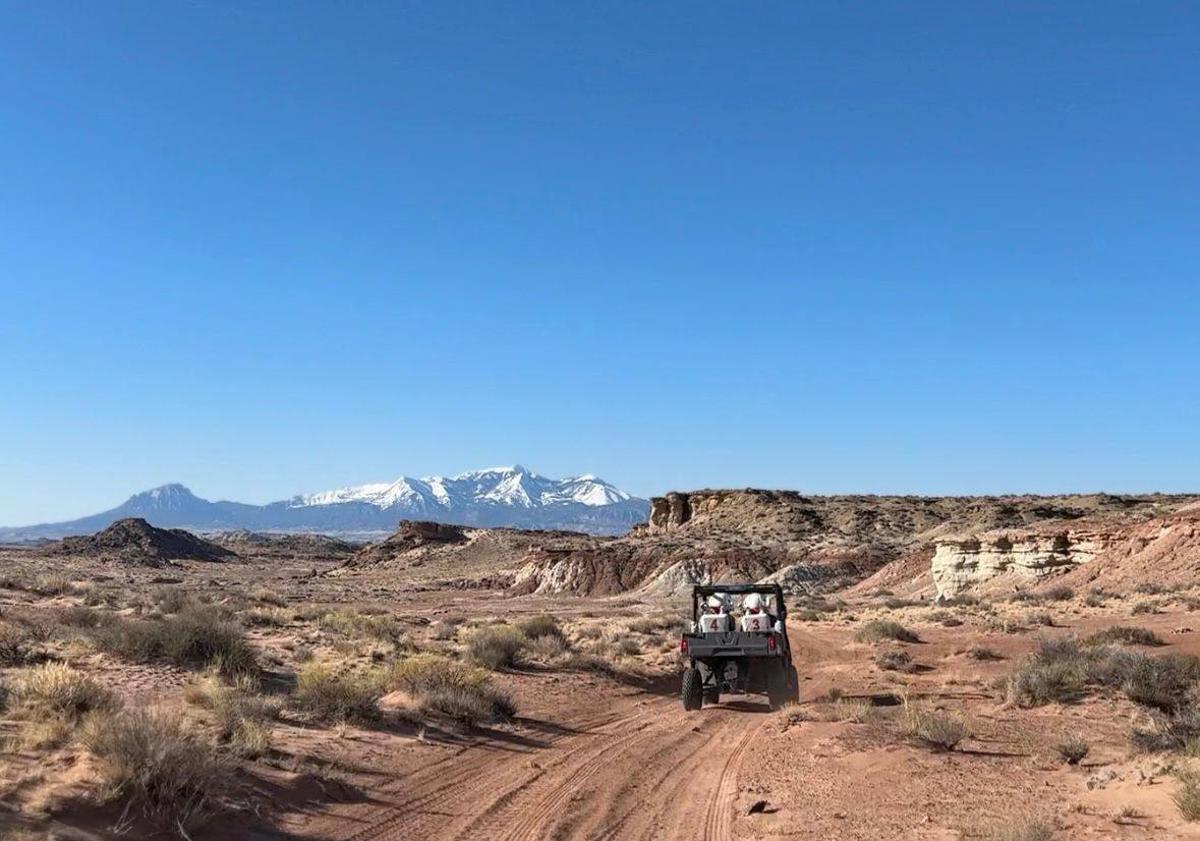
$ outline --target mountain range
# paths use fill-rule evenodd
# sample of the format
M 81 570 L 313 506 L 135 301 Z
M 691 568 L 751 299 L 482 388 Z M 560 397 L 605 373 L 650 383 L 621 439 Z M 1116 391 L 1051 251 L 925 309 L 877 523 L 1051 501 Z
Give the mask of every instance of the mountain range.
M 295 497 L 263 505 L 200 499 L 182 484 L 169 484 L 136 494 L 115 508 L 75 520 L 21 527 L 0 527 L 0 541 L 11 542 L 51 539 L 96 532 L 125 517 L 143 518 L 153 525 L 209 532 L 243 529 L 272 532 L 309 532 L 367 537 L 392 532 L 402 519 L 432 520 L 456 525 L 574 530 L 595 534 L 620 534 L 648 517 L 649 504 L 590 474 L 558 480 L 544 477 L 519 465 L 463 473 L 452 477 L 400 478 L 390 483 L 368 484 Z

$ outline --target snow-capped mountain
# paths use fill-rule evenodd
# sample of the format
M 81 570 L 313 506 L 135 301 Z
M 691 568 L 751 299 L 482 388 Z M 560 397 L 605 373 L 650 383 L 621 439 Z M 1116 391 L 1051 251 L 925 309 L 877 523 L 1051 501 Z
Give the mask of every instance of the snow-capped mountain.
M 503 505 L 529 509 L 574 504 L 597 507 L 629 501 L 633 497 L 591 474 L 560 480 L 546 478 L 519 465 L 464 473 L 450 478 L 436 476 L 419 478 L 401 477 L 394 482 L 369 484 L 295 497 L 289 503 L 295 508 L 354 502 L 368 503 L 384 510 L 397 507 L 413 511 L 431 512 L 480 505 Z
M 516 465 L 464 473 L 451 477 L 400 478 L 390 483 L 375 483 L 298 496 L 265 505 L 203 500 L 181 484 L 170 484 L 137 494 L 115 509 L 73 521 L 14 528 L 0 528 L 0 541 L 33 540 L 96 532 L 124 517 L 142 517 L 155 526 L 207 531 L 238 529 L 366 535 L 391 532 L 401 519 L 422 519 L 462 525 L 576 530 L 597 534 L 620 534 L 647 518 L 649 504 L 590 474 L 557 481 Z

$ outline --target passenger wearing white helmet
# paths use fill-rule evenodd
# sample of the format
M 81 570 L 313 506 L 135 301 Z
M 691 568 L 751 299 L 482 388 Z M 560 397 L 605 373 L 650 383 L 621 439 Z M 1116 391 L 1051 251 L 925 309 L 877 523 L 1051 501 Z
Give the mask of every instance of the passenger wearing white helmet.
M 775 629 L 776 623 L 775 617 L 766 611 L 763 596 L 755 591 L 745 596 L 742 603 L 744 611 L 741 621 L 742 631 L 767 633 Z
M 721 596 L 715 594 L 709 596 L 705 601 L 703 608 L 703 613 L 700 618 L 700 631 L 706 633 L 722 633 L 730 630 L 730 618 L 726 610 L 726 600 Z

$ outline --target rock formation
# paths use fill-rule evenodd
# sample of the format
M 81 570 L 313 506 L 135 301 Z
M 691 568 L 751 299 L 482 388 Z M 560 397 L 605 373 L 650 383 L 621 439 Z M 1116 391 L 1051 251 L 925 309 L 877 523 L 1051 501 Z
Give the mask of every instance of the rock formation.
M 42 554 L 84 556 L 150 566 L 158 566 L 174 560 L 218 561 L 230 560 L 237 557 L 234 552 L 180 529 L 163 529 L 152 526 L 141 518 L 127 518 L 116 522 L 95 535 L 65 538 L 40 550 Z

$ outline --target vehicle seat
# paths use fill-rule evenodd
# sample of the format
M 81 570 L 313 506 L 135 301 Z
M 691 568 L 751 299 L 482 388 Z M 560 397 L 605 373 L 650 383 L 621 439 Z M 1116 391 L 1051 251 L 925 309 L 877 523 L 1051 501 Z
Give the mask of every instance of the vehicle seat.
M 753 614 L 747 613 L 742 616 L 741 621 L 741 630 L 744 632 L 759 633 L 768 633 L 773 630 L 774 620 L 768 613 L 764 613 Z
M 716 614 L 701 614 L 699 621 L 701 633 L 723 633 L 728 632 L 731 628 L 730 616 L 725 613 L 720 613 Z

